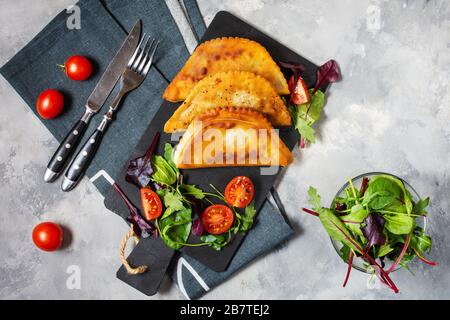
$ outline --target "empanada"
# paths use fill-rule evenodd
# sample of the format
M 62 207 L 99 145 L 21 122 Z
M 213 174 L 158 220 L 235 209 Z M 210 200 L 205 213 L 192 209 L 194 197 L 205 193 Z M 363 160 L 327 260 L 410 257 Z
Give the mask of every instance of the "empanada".
M 293 159 L 291 152 L 279 137 L 276 131 L 265 117 L 258 112 L 251 109 L 228 107 L 211 109 L 200 115 L 191 123 L 176 147 L 174 154 L 174 161 L 177 167 L 182 169 L 212 167 L 239 166 L 285 166 L 291 163 Z
M 261 76 L 268 80 L 272 85 L 278 94 L 283 95 L 289 94 L 288 85 L 279 67 L 273 60 L 267 50 L 257 42 L 242 38 L 232 37 L 224 37 L 215 39 L 205 42 L 198 46 L 177 75 L 168 86 L 163 94 L 163 98 L 172 102 L 182 101 L 186 99 L 189 93 L 194 87 L 196 83 L 208 75 L 223 71 L 230 71 L 232 70 L 252 72 Z
M 241 107 L 247 107 L 263 113 L 274 126 L 289 126 L 291 123 L 291 118 L 288 110 L 284 103 L 267 80 L 259 76 L 249 72 L 239 71 L 230 71 L 228 72 L 221 72 L 208 76 L 199 82 L 190 93 L 187 98 L 166 123 L 164 127 L 164 131 L 169 133 L 181 130 L 185 130 L 195 117 L 209 109 L 213 108 L 226 106 Z

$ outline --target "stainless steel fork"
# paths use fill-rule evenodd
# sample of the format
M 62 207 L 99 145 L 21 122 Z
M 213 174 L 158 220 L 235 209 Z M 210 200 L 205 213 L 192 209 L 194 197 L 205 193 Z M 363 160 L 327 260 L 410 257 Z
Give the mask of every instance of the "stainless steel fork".
M 89 138 L 70 164 L 65 174 L 61 187 L 63 191 L 71 191 L 81 179 L 94 156 L 100 144 L 108 124 L 113 120 L 113 115 L 118 108 L 124 96 L 131 91 L 135 89 L 143 82 L 149 71 L 152 64 L 153 57 L 159 43 L 156 39 L 151 39 L 144 34 L 140 43 L 130 59 L 128 64 L 120 79 L 120 90 L 108 110 L 104 115 L 102 121 L 94 132 Z

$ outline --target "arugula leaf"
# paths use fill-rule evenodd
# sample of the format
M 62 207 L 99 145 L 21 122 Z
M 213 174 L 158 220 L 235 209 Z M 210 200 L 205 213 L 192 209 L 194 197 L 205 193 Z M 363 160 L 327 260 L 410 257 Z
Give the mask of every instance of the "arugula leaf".
M 209 235 L 204 235 L 200 237 L 201 241 L 205 242 L 206 243 L 210 246 L 216 250 L 221 250 L 222 247 L 228 243 L 227 238 L 223 235 L 217 235 L 207 234 Z
M 256 210 L 254 206 L 254 201 L 253 201 L 245 208 L 244 213 L 245 214 L 241 216 L 241 222 L 239 230 L 240 231 L 244 233 L 253 227 L 254 218 L 256 214 Z
M 167 190 L 164 195 L 163 197 L 163 201 L 166 208 L 166 209 L 161 219 L 163 219 L 167 217 L 173 213 L 180 210 L 185 209 L 184 205 L 182 201 L 182 197 L 178 194 L 174 192 Z
M 176 171 L 163 156 L 155 155 L 152 160 L 152 164 L 155 171 L 151 178 L 156 182 L 165 185 L 172 185 L 177 181 L 178 175 L 177 171 Z
M 308 194 L 310 198 L 308 202 L 310 204 L 313 206 L 314 210 L 318 211 L 321 209 L 321 205 L 320 200 L 321 202 L 321 198 L 318 194 L 317 191 L 314 187 L 310 186 L 308 190 Z
M 182 190 L 184 195 L 190 195 L 196 198 L 197 199 L 203 199 L 205 196 L 204 191 L 200 189 L 195 186 L 196 185 L 183 184 L 179 186 L 181 190 Z

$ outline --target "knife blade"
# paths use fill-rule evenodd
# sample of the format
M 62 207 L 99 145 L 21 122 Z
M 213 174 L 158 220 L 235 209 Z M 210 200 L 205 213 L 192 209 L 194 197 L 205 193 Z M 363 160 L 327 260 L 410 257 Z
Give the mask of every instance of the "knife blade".
M 79 121 L 75 124 L 61 143 L 49 162 L 44 175 L 44 182 L 54 182 L 62 171 L 75 150 L 87 128 L 89 122 L 93 115 L 99 111 L 103 105 L 113 89 L 125 68 L 128 62 L 138 45 L 140 37 L 142 25 L 140 18 L 135 24 L 133 28 L 108 66 L 91 94 L 88 98 L 85 106 L 86 108 L 85 112 Z

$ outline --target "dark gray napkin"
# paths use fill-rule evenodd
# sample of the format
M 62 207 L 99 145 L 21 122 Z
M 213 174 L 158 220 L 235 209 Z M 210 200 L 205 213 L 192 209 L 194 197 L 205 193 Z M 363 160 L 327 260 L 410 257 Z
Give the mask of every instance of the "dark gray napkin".
M 6 78 L 36 115 L 35 102 L 40 92 L 48 88 L 54 88 L 62 91 L 66 99 L 65 110 L 56 120 L 44 120 L 38 117 L 58 141 L 62 140 L 73 125 L 83 113 L 86 100 L 108 64 L 121 44 L 126 35 L 138 18 L 142 19 L 144 32 L 159 39 L 161 44 L 155 56 L 156 61 L 145 81 L 138 89 L 127 96 L 115 120 L 107 132 L 95 158 L 87 171 L 87 176 L 91 177 L 100 170 L 104 170 L 117 180 L 123 166 L 162 102 L 161 95 L 168 83 L 176 74 L 189 56 L 182 37 L 170 12 L 163 0 L 137 0 L 133 1 L 119 0 L 80 0 L 77 4 L 81 10 L 81 30 L 69 30 L 66 26 L 68 14 L 64 11 L 59 14 L 27 45 L 0 69 L 0 73 Z M 203 266 L 193 259 L 183 254 L 183 261 L 199 274 L 210 289 L 219 284 L 256 257 L 267 252 L 285 240 L 292 234 L 292 230 L 280 214 L 266 201 L 258 216 L 255 226 L 249 233 L 227 271 L 222 273 L 215 272 Z M 92 78 L 84 82 L 71 81 L 56 67 L 74 53 L 89 56 L 95 65 L 95 72 Z M 192 25 L 199 38 L 206 28 L 195 0 L 183 0 Z M 184 288 L 186 296 L 196 298 L 207 292 L 181 268 L 183 284 L 179 283 L 180 288 Z M 99 191 L 105 196 L 111 188 L 104 180 L 100 179 L 94 182 Z M 84 138 L 87 139 L 100 120 L 101 115 L 96 115 Z M 174 280 L 178 278 L 177 268 L 171 268 L 171 276 Z M 105 105 L 110 102 L 118 88 L 116 88 Z M 43 174 L 46 164 L 42 164 Z M 270 228 L 270 237 L 266 236 Z

